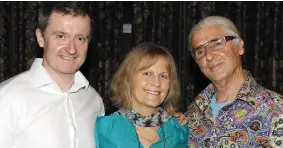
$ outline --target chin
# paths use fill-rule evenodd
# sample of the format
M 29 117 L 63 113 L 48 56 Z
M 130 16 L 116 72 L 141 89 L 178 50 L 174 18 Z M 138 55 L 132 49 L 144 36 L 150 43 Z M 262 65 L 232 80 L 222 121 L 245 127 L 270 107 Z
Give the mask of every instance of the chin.
M 213 78 L 214 81 L 220 81 L 226 79 L 226 75 L 224 74 L 217 74 L 219 75 L 215 75 Z
M 74 69 L 75 70 L 71 69 L 73 70 L 67 69 L 69 70 L 62 70 L 61 73 L 68 74 L 74 74 L 78 71 Z
M 157 102 L 159 103 L 155 103 L 147 104 L 150 106 L 154 108 L 158 108 L 159 107 L 161 103 Z

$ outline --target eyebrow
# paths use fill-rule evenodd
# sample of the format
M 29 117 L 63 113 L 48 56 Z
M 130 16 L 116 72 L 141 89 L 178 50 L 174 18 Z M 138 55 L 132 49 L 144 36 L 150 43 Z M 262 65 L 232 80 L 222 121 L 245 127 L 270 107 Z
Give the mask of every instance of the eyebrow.
M 68 33 L 61 31 L 54 31 L 53 34 L 57 34 L 60 33 L 66 35 Z
M 203 45 L 210 44 L 208 43 L 213 42 L 218 40 L 222 37 L 218 37 L 218 38 L 211 39 L 211 40 L 201 45 L 196 47 L 197 48 L 193 48 L 194 50 L 198 50 L 203 47 L 205 46 Z
M 60 33 L 65 35 L 69 33 L 62 31 L 54 31 L 53 34 L 57 34 Z M 86 35 L 80 34 L 75 36 L 79 36 L 86 37 L 88 39 L 90 39 L 90 35 Z
M 205 47 L 203 46 L 209 43 L 209 42 L 206 43 L 201 45 L 196 47 L 197 48 L 193 48 L 194 50 L 195 51 L 196 51 L 202 48 L 203 47 Z
M 78 36 L 82 36 L 88 39 L 89 40 L 90 39 L 90 35 L 80 35 Z

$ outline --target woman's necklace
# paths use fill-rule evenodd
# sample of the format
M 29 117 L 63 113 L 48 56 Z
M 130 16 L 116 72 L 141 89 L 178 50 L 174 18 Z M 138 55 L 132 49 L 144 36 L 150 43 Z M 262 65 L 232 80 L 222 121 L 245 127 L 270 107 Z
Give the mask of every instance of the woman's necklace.
M 139 136 L 138 131 L 139 133 L 139 127 L 138 129 L 137 127 L 135 131 L 138 142 L 138 148 L 141 148 L 141 140 L 140 142 L 141 139 L 140 138 L 141 138 L 147 141 L 151 142 L 152 145 L 156 140 L 158 135 L 158 133 L 153 140 L 151 140 L 144 138 L 141 134 L 139 138 Z M 164 130 L 162 126 L 160 126 L 161 130 L 162 130 L 163 140 L 163 148 L 166 148 L 166 138 Z
M 167 112 L 160 107 L 158 108 L 158 112 L 149 116 L 144 116 L 138 113 L 134 110 L 129 110 L 121 109 L 117 111 L 119 115 L 120 115 L 126 118 L 130 121 L 136 126 L 146 127 L 150 127 L 159 126 L 163 124 L 168 121 L 171 117 Z

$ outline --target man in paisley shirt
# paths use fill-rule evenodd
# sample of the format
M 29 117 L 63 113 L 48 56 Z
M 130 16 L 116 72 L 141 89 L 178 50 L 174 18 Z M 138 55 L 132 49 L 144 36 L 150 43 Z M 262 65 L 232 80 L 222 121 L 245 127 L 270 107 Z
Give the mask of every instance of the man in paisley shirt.
M 224 17 L 216 16 L 211 16 L 205 18 L 193 26 L 189 36 L 190 48 L 192 56 L 205 76 L 210 79 L 212 83 L 207 86 L 196 98 L 189 106 L 185 114 L 189 120 L 190 135 L 189 138 L 189 147 L 207 147 L 214 148 L 223 147 L 232 148 L 269 147 L 283 147 L 283 96 L 265 88 L 257 83 L 249 71 L 242 68 L 241 57 L 244 53 L 244 42 L 241 38 L 237 29 L 231 20 Z

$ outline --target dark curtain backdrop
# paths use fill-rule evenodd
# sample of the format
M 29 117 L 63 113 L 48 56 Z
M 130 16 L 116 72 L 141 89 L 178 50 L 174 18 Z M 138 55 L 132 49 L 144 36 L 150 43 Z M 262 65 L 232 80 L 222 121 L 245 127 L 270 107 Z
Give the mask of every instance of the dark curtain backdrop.
M 85 63 L 81 69 L 92 85 L 100 94 L 104 100 L 107 113 L 108 114 L 116 110 L 112 105 L 109 99 L 110 95 L 109 89 L 111 78 L 128 51 L 133 47 L 142 42 L 147 41 L 153 42 L 167 47 L 175 59 L 177 63 L 182 95 L 182 102 L 179 109 L 183 111 L 194 98 L 209 82 L 201 73 L 191 56 L 188 50 L 188 34 L 193 24 L 203 17 L 210 15 L 219 15 L 228 17 L 236 24 L 245 42 L 245 53 L 243 57 L 243 67 L 249 70 L 259 83 L 270 89 L 283 94 L 283 3 L 281 2 L 240 2 L 236 1 L 226 2 L 179 2 L 175 1 L 171 2 L 114 2 L 91 2 L 94 16 L 93 32 L 93 37 L 89 47 L 88 57 Z M 28 69 L 33 61 L 35 57 L 41 57 L 42 51 L 37 44 L 34 32 L 37 25 L 37 17 L 39 2 L 0 2 L 0 82 Z

